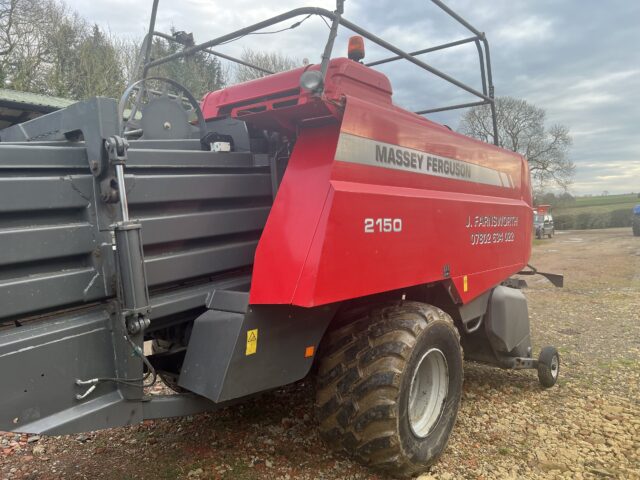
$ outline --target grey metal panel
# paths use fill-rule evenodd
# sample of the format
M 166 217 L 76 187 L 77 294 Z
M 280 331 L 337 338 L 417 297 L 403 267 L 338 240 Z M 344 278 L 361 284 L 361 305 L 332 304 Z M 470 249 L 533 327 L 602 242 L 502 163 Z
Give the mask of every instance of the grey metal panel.
M 253 240 L 234 243 L 225 243 L 205 248 L 195 249 L 152 257 L 147 256 L 145 262 L 149 285 L 153 286 L 204 275 L 214 272 L 220 272 L 252 264 L 258 241 Z
M 0 246 L 0 318 L 44 312 L 108 298 L 114 295 L 114 258 L 109 230 L 117 216 L 115 206 L 104 204 L 95 194 L 100 190 L 89 171 L 85 141 L 48 140 L 44 142 L 0 143 Z M 141 219 L 149 282 L 153 286 L 170 286 L 174 282 L 214 276 L 221 272 L 251 266 L 260 233 L 267 219 L 271 203 L 271 184 L 268 169 L 256 165 L 254 156 L 246 153 L 217 153 L 200 151 L 197 140 L 133 141 L 126 170 L 126 181 L 131 217 Z M 87 111 L 101 111 L 98 101 L 95 106 L 87 106 Z M 197 299 L 201 307 L 207 298 L 201 297 Z M 42 125 L 33 125 L 29 128 L 44 129 Z
M 64 224 L 53 226 L 47 226 L 0 230 L 0 243 L 3 247 L 0 251 L 0 266 L 32 261 L 42 260 L 82 254 L 89 254 L 94 247 L 93 227 L 88 224 Z
M 249 292 L 228 290 L 215 290 L 209 298 L 207 304 L 207 309 L 241 313 L 246 313 L 249 305 Z
M 23 143 L 0 144 L 0 292 L 0 317 L 27 315 L 94 301 L 112 295 L 113 258 L 108 246 L 109 233 L 100 231 L 97 225 L 98 221 L 107 225 L 113 222 L 104 212 L 111 209 L 96 202 L 94 178 L 89 171 L 88 151 L 93 152 L 92 160 L 101 160 L 103 138 L 117 122 L 117 115 L 109 116 L 108 112 L 115 113 L 115 101 L 106 99 L 93 99 L 2 132 L 2 140 L 12 139 Z M 68 142 L 64 134 L 72 132 L 75 139 L 81 130 L 86 142 Z
M 214 410 L 228 406 L 228 404 L 217 404 L 201 396 L 190 394 L 176 394 L 172 395 L 156 395 L 150 396 L 149 400 L 142 403 L 143 414 L 144 420 L 153 419 L 192 415 L 203 412 Z
M 152 168 L 167 167 L 183 169 L 188 168 L 228 168 L 251 167 L 255 166 L 253 155 L 248 153 L 224 152 L 188 151 L 189 152 L 177 151 L 165 151 L 149 149 L 135 149 L 130 151 L 127 164 L 129 168 Z
M 95 99 L 4 133 L 2 137 L 26 142 L 0 145 L 0 289 L 0 316 L 20 320 L 22 326 L 10 327 L 7 321 L 0 331 L 0 429 L 61 433 L 121 425 L 142 420 L 144 407 L 138 400 L 142 388 L 104 381 L 82 402 L 74 396 L 87 390 L 74 385 L 75 380 L 99 377 L 138 378 L 142 373 L 142 363 L 124 339 L 123 325 L 115 315 L 118 310 L 114 302 L 93 304 L 114 297 L 114 253 L 112 249 L 112 226 L 119 217 L 117 205 L 105 203 L 97 194 L 110 180 L 103 143 L 117 123 L 113 101 Z M 251 265 L 258 240 L 271 204 L 271 181 L 265 161 L 249 154 L 201 152 L 196 142 L 148 143 L 136 145 L 134 140 L 127 169 L 126 185 L 132 213 L 143 220 L 142 239 L 149 239 L 145 246 L 149 284 L 169 291 L 151 296 L 150 330 L 190 319 L 202 312 L 215 289 L 230 287 L 247 290 L 250 280 L 246 272 L 232 276 L 228 272 Z M 152 416 L 166 413 L 169 405 L 161 402 L 147 413 Z M 82 130 L 85 142 L 65 141 L 65 132 L 76 138 Z M 202 408 L 208 402 L 196 401 L 184 408 Z M 103 169 L 106 175 L 96 181 L 89 168 L 97 175 Z M 211 278 L 210 283 L 187 286 Z
M 82 390 L 75 385 L 76 378 L 115 377 L 115 370 L 110 319 L 103 309 L 95 309 L 81 314 L 71 315 L 51 321 L 5 331 L 0 336 L 0 371 L 2 390 L 0 397 L 0 430 L 25 429 L 35 431 L 27 425 L 78 405 L 75 395 Z M 114 390 L 116 386 L 107 383 L 97 387 L 95 398 Z M 48 431 L 47 427 L 41 424 L 36 431 Z
M 215 310 L 208 310 L 195 320 L 179 379 L 180 386 L 217 402 L 232 400 L 299 380 L 308 374 L 314 358 L 305 356 L 306 347 L 312 346 L 316 349 L 339 304 L 333 304 L 314 308 L 303 308 L 286 305 L 250 305 L 247 314 Z M 256 352 L 248 355 L 246 351 L 248 332 L 256 329 L 257 333 Z M 306 328 L 298 328 L 302 323 Z
M 90 431 L 134 424 L 143 420 L 143 402 L 126 401 L 118 391 L 113 391 L 67 409 L 27 424 L 14 427 L 12 431 L 53 435 L 62 435 L 85 431 Z
M 259 230 L 263 229 L 271 207 L 259 207 L 200 212 L 172 215 L 139 219 L 143 227 L 143 237 L 145 245 L 152 245 L 183 240 L 202 238 Z
M 245 274 L 237 274 L 232 277 L 219 280 L 205 284 L 158 295 L 151 297 L 151 307 L 150 319 L 153 320 L 198 308 L 202 308 L 206 306 L 209 298 L 213 292 L 219 289 L 239 289 L 250 283 L 251 277 Z
M 101 383 L 96 390 L 83 401 L 75 400 L 75 394 L 84 392 L 87 387 L 75 386 L 75 380 L 99 377 L 115 377 L 118 373 L 114 362 L 112 322 L 106 309 L 104 305 L 90 307 L 80 311 L 66 312 L 17 328 L 0 330 L 0 430 L 55 434 L 62 434 L 125 425 L 149 418 L 192 413 L 214 407 L 210 401 L 191 396 L 154 399 L 154 404 L 126 401 L 112 382 Z M 152 299 L 152 320 L 199 307 L 204 308 L 209 298 L 216 289 L 240 287 L 249 281 L 248 275 L 238 275 L 212 282 L 155 295 Z
M 0 212 L 22 212 L 38 210 L 66 209 L 75 208 L 87 208 L 90 204 L 90 198 L 86 197 L 81 187 L 91 191 L 92 178 L 88 175 L 84 177 L 61 176 L 39 177 L 0 177 Z
M 228 366 L 241 333 L 245 316 L 244 314 L 212 310 L 208 310 L 195 320 L 192 334 L 189 343 L 179 380 L 179 385 L 188 390 L 217 402 L 221 400 L 220 395 L 223 388 Z
M 20 142 L 58 140 L 65 140 L 71 137 L 79 137 L 80 132 L 85 140 L 84 145 L 87 151 L 87 159 L 95 163 L 94 171 L 95 175 L 101 175 L 107 167 L 103 141 L 118 132 L 120 120 L 115 100 L 101 97 L 95 97 L 88 100 L 73 104 L 66 108 L 0 131 L 0 139 L 4 142 Z
M 149 317 L 152 321 L 152 327 L 154 326 L 153 321 L 160 318 L 166 317 L 194 309 L 204 307 L 210 293 L 208 289 L 197 290 L 179 291 L 166 297 L 156 298 L 151 297 L 151 310 Z
M 487 305 L 492 291 L 488 289 L 488 291 L 478 297 L 469 303 L 458 307 L 459 312 L 461 319 L 463 323 L 467 323 L 485 314 L 487 310 Z
M 271 182 L 269 173 L 261 174 L 251 173 L 249 174 L 212 174 L 160 175 L 143 175 L 127 176 L 128 199 L 131 205 L 149 203 L 164 203 L 195 200 L 250 197 L 271 195 Z
M 213 404 L 198 397 L 163 398 L 152 404 L 124 400 L 122 394 L 112 382 L 103 383 L 83 401 L 75 400 L 75 394 L 84 392 L 89 387 L 77 387 L 74 380 L 101 377 L 113 377 L 121 374 L 115 366 L 113 344 L 116 340 L 112 322 L 104 304 L 77 311 L 68 311 L 37 320 L 18 328 L 8 328 L 0 331 L 0 430 L 55 434 L 62 434 L 125 425 L 147 418 L 185 414 L 212 408 Z M 242 274 L 152 296 L 152 325 L 163 317 L 205 306 L 212 293 L 219 289 L 244 287 L 251 279 L 247 274 Z
M 10 169 L 0 168 L 0 268 L 0 318 L 95 300 L 106 295 L 105 284 L 97 269 L 103 264 L 108 265 L 108 258 L 97 259 L 104 252 L 96 249 L 104 239 L 104 235 L 97 231 L 93 219 L 93 179 L 89 174 L 67 175 L 69 164 L 60 169 L 60 175 L 49 174 L 43 175 L 36 167 L 31 175 L 12 176 Z M 64 147 L 60 155 L 49 153 L 54 166 L 60 163 L 59 158 L 68 158 L 69 148 Z M 28 147 L 23 149 L 34 152 L 33 158 L 40 162 L 41 148 L 47 152 L 54 147 Z M 0 165 L 6 166 L 13 161 L 3 155 L 7 151 L 0 148 Z
M 103 281 L 92 267 L 82 269 L 53 272 L 21 278 L 15 278 L 0 282 L 0 317 L 12 316 L 79 302 L 80 301 L 88 302 L 100 298 L 105 295 Z
M 147 149 L 160 150 L 158 151 L 169 150 L 180 150 L 201 151 L 201 143 L 199 139 L 145 139 L 141 140 L 130 141 L 130 148 L 129 152 L 136 150 Z
M 35 148 L 31 145 L 20 144 L 6 145 L 0 144 L 0 169 L 19 168 L 17 169 L 36 168 L 51 168 L 76 169 L 87 170 L 87 160 L 86 151 L 83 147 L 58 146 L 42 146 Z

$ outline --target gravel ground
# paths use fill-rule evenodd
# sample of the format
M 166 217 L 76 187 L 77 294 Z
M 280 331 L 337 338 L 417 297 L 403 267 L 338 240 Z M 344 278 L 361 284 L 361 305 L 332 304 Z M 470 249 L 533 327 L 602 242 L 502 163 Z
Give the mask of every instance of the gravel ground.
M 609 478 L 640 479 L 640 240 L 631 236 L 630 228 L 559 233 L 554 239 L 535 242 L 532 263 L 543 271 L 565 273 L 565 289 L 555 289 L 540 278 L 530 278 L 526 294 L 529 299 L 535 352 L 548 343 L 556 345 L 563 356 L 559 384 L 550 390 L 540 389 L 534 372 L 501 370 L 466 363 L 462 405 L 454 432 L 444 455 L 420 480 L 434 479 Z M 107 479 L 300 479 L 384 479 L 343 457 L 332 453 L 319 440 L 313 415 L 313 387 L 308 380 L 218 412 L 171 420 L 151 421 L 135 426 L 73 436 L 41 437 L 0 433 L 0 479 L 102 478 Z

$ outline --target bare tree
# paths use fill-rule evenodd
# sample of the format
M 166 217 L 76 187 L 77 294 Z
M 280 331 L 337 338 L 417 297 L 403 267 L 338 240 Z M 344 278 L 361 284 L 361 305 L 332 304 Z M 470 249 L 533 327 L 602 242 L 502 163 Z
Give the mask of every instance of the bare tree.
M 15 45 L 15 32 L 16 34 L 15 24 L 17 20 L 17 14 L 18 0 L 0 0 L 0 57 L 4 58 L 11 53 Z
M 74 77 L 79 74 L 78 64 L 81 60 L 78 56 L 81 45 L 88 31 L 88 24 L 76 14 L 69 14 L 65 12 L 61 17 L 55 28 L 49 29 L 46 38 L 48 48 L 45 65 L 33 74 L 46 78 L 46 90 L 41 93 L 70 98 L 83 98 L 77 95 L 77 89 L 73 84 L 83 80 Z
M 128 78 L 136 78 L 136 60 L 139 46 L 137 41 L 118 38 L 88 22 L 58 0 L 0 0 L 0 85 L 15 89 L 81 100 L 95 95 L 108 96 L 118 98 L 126 86 Z M 197 96 L 218 89 L 227 84 L 230 73 L 229 67 L 213 56 L 200 52 L 160 66 L 153 71 L 154 75 L 166 76 L 182 83 Z M 246 49 L 242 55 L 243 60 L 273 72 L 289 70 L 302 64 L 298 60 L 273 52 L 264 52 Z M 152 45 L 152 57 L 157 58 L 178 52 L 183 46 L 157 38 Z M 264 73 L 241 65 L 234 70 L 235 82 L 241 82 L 262 77 Z
M 58 0 L 0 0 L 0 85 L 19 90 L 28 91 L 80 100 L 98 95 L 119 98 L 126 87 L 128 78 L 136 76 L 136 61 L 139 45 L 135 40 L 118 38 L 97 26 L 89 23 Z M 180 82 L 197 95 L 220 88 L 226 82 L 226 72 L 218 58 L 199 52 L 155 69 L 154 74 L 172 78 Z M 152 55 L 157 58 L 179 51 L 183 47 L 157 38 L 153 45 Z
M 576 166 L 568 156 L 572 140 L 567 127 L 562 125 L 554 125 L 549 128 L 545 127 L 545 110 L 520 99 L 509 97 L 496 98 L 496 106 L 499 142 L 501 147 L 520 153 L 527 159 L 536 190 L 540 191 L 552 184 L 565 189 L 571 184 Z M 469 109 L 462 118 L 459 129 L 463 133 L 493 144 L 493 130 L 490 110 L 486 105 Z
M 127 80 L 127 82 L 137 80 L 141 73 L 141 69 L 138 60 L 142 43 L 139 39 L 131 37 L 122 37 L 113 36 L 112 38 L 113 44 L 118 54 L 119 62 L 122 68 L 124 76 Z
M 115 40 L 110 33 L 102 30 L 95 24 L 87 35 L 86 33 L 78 44 L 75 51 L 76 60 L 73 65 L 74 71 L 71 75 L 70 90 L 74 98 L 87 98 L 93 96 L 104 96 L 118 98 L 123 92 L 126 86 L 124 66 L 121 62 L 120 53 L 117 49 Z
M 37 75 L 42 67 L 47 64 L 47 57 L 50 51 L 49 33 L 59 25 L 61 19 L 66 13 L 64 6 L 58 4 L 53 0 L 0 0 L 0 79 L 3 85 L 22 90 L 40 91 L 45 88 L 46 83 L 42 77 Z
M 0 0 L 0 82 L 13 89 L 78 99 L 99 95 L 119 97 L 125 85 L 123 67 L 117 39 L 97 26 L 93 26 L 58 0 Z
M 246 62 L 264 69 L 275 73 L 289 70 L 301 66 L 301 62 L 294 58 L 289 57 L 277 52 L 263 52 L 245 48 L 240 58 Z M 237 65 L 235 75 L 235 82 L 240 83 L 266 76 L 268 74 L 252 68 L 242 65 Z

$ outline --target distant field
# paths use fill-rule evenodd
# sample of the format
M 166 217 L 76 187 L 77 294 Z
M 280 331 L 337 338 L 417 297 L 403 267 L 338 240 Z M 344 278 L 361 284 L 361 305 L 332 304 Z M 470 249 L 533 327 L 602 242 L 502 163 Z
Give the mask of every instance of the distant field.
M 619 209 L 627 208 L 632 209 L 635 205 L 640 203 L 640 200 L 636 194 L 626 194 L 624 195 L 592 196 L 593 197 L 577 197 L 572 205 L 567 207 L 554 209 L 554 214 L 558 215 L 563 214 L 591 212 L 607 212 Z
M 582 197 L 575 197 L 575 206 L 583 206 L 606 205 L 618 203 L 638 203 L 640 200 L 635 192 L 631 194 L 615 195 L 600 196 Z
M 635 205 L 640 204 L 640 198 L 635 194 L 626 194 L 624 195 L 615 195 L 584 197 L 577 197 L 574 203 L 566 207 L 558 207 L 553 210 L 554 217 L 557 229 L 576 229 L 607 228 L 629 226 L 631 222 L 632 209 Z

